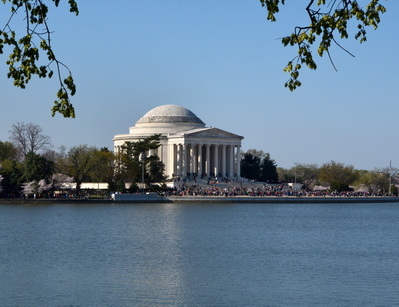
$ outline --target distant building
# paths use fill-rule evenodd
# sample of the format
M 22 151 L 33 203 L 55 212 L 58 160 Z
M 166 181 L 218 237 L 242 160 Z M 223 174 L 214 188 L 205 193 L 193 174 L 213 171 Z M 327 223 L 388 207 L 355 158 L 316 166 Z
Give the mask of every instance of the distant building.
M 150 155 L 156 154 L 165 165 L 165 174 L 168 178 L 177 177 L 185 178 L 188 176 L 206 176 L 237 177 L 240 173 L 240 153 L 241 141 L 244 137 L 213 127 L 206 127 L 204 122 L 200 119 L 191 111 L 183 107 L 175 105 L 162 105 L 151 110 L 138 120 L 134 126 L 129 128 L 129 134 L 116 135 L 113 140 L 115 153 L 120 151 L 122 145 L 126 142 L 135 142 L 146 137 L 156 134 L 161 134 L 160 142 L 161 146 L 155 151 L 148 153 Z

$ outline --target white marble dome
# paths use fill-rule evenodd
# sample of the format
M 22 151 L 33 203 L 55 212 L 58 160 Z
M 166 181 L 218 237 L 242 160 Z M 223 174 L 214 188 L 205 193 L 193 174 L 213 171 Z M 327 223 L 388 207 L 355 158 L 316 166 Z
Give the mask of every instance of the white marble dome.
M 151 123 L 189 123 L 204 124 L 202 120 L 196 116 L 193 112 L 181 106 L 168 104 L 169 105 L 162 105 L 152 109 L 149 111 L 142 117 L 138 120 L 136 124 Z
M 183 107 L 176 105 L 162 105 L 148 111 L 145 115 L 138 120 L 133 127 L 130 127 L 129 132 L 130 134 L 140 136 L 147 136 L 159 133 L 163 135 L 178 133 L 184 131 L 205 127 L 205 123 L 189 110 Z

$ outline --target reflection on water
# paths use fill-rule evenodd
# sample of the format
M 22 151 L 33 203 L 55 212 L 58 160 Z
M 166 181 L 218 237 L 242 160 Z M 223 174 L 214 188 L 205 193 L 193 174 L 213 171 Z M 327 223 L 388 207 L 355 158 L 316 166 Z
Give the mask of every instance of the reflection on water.
M 77 205 L 30 206 L 0 205 L 0 286 L 1 306 L 137 306 L 170 305 L 199 306 L 288 305 L 399 305 L 399 293 L 396 288 L 399 271 L 396 261 L 399 255 L 399 207 L 394 204 L 169 204 Z

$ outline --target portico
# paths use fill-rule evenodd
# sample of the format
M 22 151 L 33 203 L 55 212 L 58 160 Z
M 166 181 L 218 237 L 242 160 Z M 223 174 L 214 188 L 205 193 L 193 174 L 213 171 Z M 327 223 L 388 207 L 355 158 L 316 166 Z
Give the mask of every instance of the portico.
M 148 154 L 156 154 L 165 165 L 165 174 L 168 178 L 177 177 L 185 178 L 190 176 L 223 177 L 239 177 L 240 171 L 240 155 L 241 141 L 244 137 L 213 127 L 206 127 L 202 121 L 190 111 L 182 107 L 173 105 L 165 105 L 153 109 L 148 112 L 138 121 L 134 127 L 130 128 L 130 133 L 126 135 L 118 135 L 114 137 L 114 141 L 115 151 L 127 141 L 133 142 L 148 136 L 155 134 L 161 134 L 160 142 L 161 146 L 156 150 Z
M 230 140 L 230 142 L 221 137 L 207 140 L 199 136 L 193 137 L 169 139 L 168 148 L 170 160 L 166 172 L 175 176 L 191 176 L 191 175 L 212 177 L 216 176 L 229 177 L 236 177 L 240 172 L 240 164 L 236 162 L 240 160 L 239 154 L 240 150 L 240 144 Z M 223 133 L 219 131 L 221 135 Z

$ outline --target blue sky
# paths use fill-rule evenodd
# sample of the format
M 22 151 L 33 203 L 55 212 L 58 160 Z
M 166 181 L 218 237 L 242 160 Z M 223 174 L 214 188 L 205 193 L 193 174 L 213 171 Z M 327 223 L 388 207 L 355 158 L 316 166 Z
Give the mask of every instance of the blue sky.
M 49 22 L 54 31 L 53 42 L 58 56 L 72 71 L 78 90 L 73 100 L 77 116 L 73 119 L 66 119 L 58 115 L 53 118 L 50 111 L 58 87 L 55 80 L 32 80 L 26 90 L 14 88 L 5 75 L 3 63 L 0 76 L 0 140 L 8 141 L 11 124 L 18 122 L 32 122 L 40 125 L 56 147 L 63 145 L 68 148 L 82 144 L 112 148 L 113 135 L 128 133 L 128 128 L 149 110 L 162 104 L 176 104 L 186 107 L 203 120 L 206 124 L 244 136 L 243 150 L 253 148 L 269 152 L 278 165 L 288 168 L 297 163 L 313 163 L 321 165 L 332 160 L 352 165 L 360 170 L 388 166 L 391 159 L 393 167 L 399 167 L 398 111 L 398 44 L 396 31 L 399 27 L 399 1 L 382 1 L 387 10 L 377 31 L 369 29 L 367 42 L 362 44 L 349 39 L 339 42 L 354 54 L 355 59 L 336 47 L 331 50 L 337 73 L 326 58 L 317 58 L 318 68 L 316 72 L 303 69 L 301 75 L 302 87 L 292 93 L 283 87 L 288 75 L 283 72 L 284 65 L 295 56 L 296 48 L 284 48 L 278 38 L 291 33 L 294 26 L 307 20 L 300 1 L 288 2 L 279 14 L 277 24 L 266 21 L 266 11 L 258 1 L 198 1 L 188 0 L 152 1 L 120 0 L 115 4 L 101 0 L 94 2 L 78 1 L 80 12 L 78 17 L 69 13 L 65 4 L 52 12 Z M 4 54 L 0 59 L 5 62 Z

